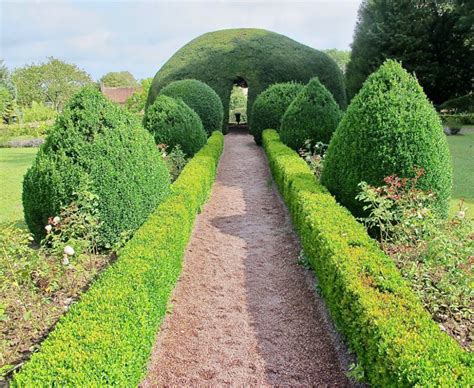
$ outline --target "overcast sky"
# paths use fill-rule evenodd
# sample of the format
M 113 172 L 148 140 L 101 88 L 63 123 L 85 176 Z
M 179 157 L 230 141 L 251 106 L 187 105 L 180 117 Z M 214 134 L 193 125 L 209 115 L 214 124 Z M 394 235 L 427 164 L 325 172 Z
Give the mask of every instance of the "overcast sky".
M 10 1 L 0 0 L 0 56 L 10 69 L 34 62 L 44 61 L 46 57 L 53 56 L 75 64 L 84 69 L 96 80 L 109 71 L 130 70 L 138 79 L 153 76 L 172 54 L 189 41 L 203 33 L 228 28 L 248 27 L 263 28 L 280 33 L 317 49 L 335 48 L 349 49 L 360 0 L 266 1 L 121 1 L 99 0 L 94 1 L 74 0 L 41 1 L 23 0 Z

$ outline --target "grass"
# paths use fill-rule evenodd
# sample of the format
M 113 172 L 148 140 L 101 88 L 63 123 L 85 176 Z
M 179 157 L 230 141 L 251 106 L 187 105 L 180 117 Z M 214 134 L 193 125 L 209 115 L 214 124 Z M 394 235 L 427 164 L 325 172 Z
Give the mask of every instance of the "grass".
M 474 127 L 471 126 L 463 128 L 460 134 L 447 137 L 452 156 L 454 168 L 454 184 L 451 202 L 451 214 L 459 210 L 459 201 L 464 198 L 464 204 L 468 209 L 468 214 L 473 218 L 474 210 Z
M 13 222 L 23 226 L 23 212 L 21 200 L 22 184 L 23 177 L 27 169 L 32 163 L 38 148 L 0 148 L 0 180 L 2 188 L 0 191 L 0 223 Z

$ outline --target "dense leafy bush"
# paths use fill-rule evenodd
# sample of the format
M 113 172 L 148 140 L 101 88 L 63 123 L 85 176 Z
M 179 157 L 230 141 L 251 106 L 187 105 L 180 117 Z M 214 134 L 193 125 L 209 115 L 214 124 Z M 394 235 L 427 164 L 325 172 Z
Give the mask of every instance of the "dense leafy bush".
M 262 133 L 264 129 L 274 129 L 279 131 L 283 115 L 291 103 L 303 88 L 302 84 L 291 82 L 286 83 L 280 83 L 274 84 L 258 95 L 252 108 L 252 118 L 250 124 L 250 132 L 254 137 L 256 143 L 261 145 L 262 139 Z
M 339 108 L 330 92 L 321 84 L 317 78 L 313 78 L 295 98 L 286 111 L 282 119 L 281 124 L 280 135 L 283 142 L 290 147 L 297 150 L 304 146 L 306 140 L 310 140 L 313 145 L 319 142 L 328 144 L 341 118 L 341 113 Z
M 193 79 L 186 79 L 172 82 L 160 91 L 160 95 L 165 95 L 176 99 L 180 99 L 198 114 L 202 122 L 204 128 L 209 136 L 213 131 L 222 129 L 224 112 L 222 102 L 217 94 L 211 87 L 200 81 Z
M 33 100 L 31 107 L 27 107 L 22 109 L 22 122 L 27 123 L 34 122 L 51 120 L 57 117 L 57 111 L 47 106 L 42 103 L 38 103 Z
M 474 93 L 470 93 L 463 96 L 448 100 L 438 106 L 438 111 L 447 111 L 451 113 L 474 113 Z
M 156 144 L 165 144 L 171 149 L 180 144 L 183 151 L 189 156 L 193 156 L 206 142 L 207 136 L 199 116 L 181 100 L 176 100 L 170 97 L 162 95 L 158 97 L 146 112 L 143 121 L 144 127 L 153 134 Z
M 277 133 L 271 129 L 263 132 L 263 143 L 273 175 L 291 214 L 306 255 L 317 276 L 322 294 L 338 327 L 346 337 L 350 347 L 357 355 L 357 360 L 365 378 L 372 386 L 469 386 L 474 378 L 474 356 L 460 348 L 456 342 L 443 332 L 424 309 L 420 301 L 408 287 L 391 259 L 385 255 L 368 235 L 364 227 L 319 184 L 303 159 L 294 151 L 282 144 Z
M 219 95 L 224 106 L 224 133 L 227 129 L 230 95 L 234 84 L 244 81 L 249 86 L 247 119 L 251 120 L 251 108 L 257 96 L 272 84 L 292 81 L 306 83 L 316 75 L 332 94 L 343 110 L 346 105 L 346 99 L 342 73 L 335 62 L 326 54 L 279 34 L 261 29 L 249 29 L 245 28 L 224 30 L 207 33 L 198 37 L 180 49 L 163 65 L 154 78 L 147 103 L 147 108 L 154 102 L 161 89 L 173 81 L 185 78 L 197 79 L 207 84 Z
M 146 372 L 146 367 L 159 326 L 167 310 L 168 300 L 180 273 L 183 256 L 191 234 L 195 217 L 207 199 L 216 175 L 217 165 L 223 146 L 223 135 L 216 131 L 209 139 L 207 144 L 186 166 L 172 187 L 170 196 L 156 209 L 119 254 L 116 262 L 110 266 L 60 321 L 40 349 L 14 378 L 13 387 L 38 386 L 137 386 Z
M 362 204 L 356 198 L 359 189 L 358 184 L 363 181 L 376 186 L 381 185 L 386 176 L 397 175 L 403 178 L 413 176 L 417 167 L 426 171 L 418 182 L 418 188 L 426 191 L 431 189 L 436 195 L 435 207 L 439 215 L 447 216 L 452 184 L 452 168 L 450 154 L 438 115 L 427 99 L 416 79 L 410 75 L 396 61 L 388 60 L 374 73 L 369 77 L 358 94 L 352 101 L 332 138 L 327 152 L 321 181 L 339 201 L 357 215 L 362 214 Z
M 165 197 L 169 187 L 169 175 L 163 160 L 149 133 L 139 126 L 133 117 L 101 95 L 97 89 L 86 87 L 72 98 L 49 133 L 46 141 L 40 149 L 32 167 L 26 173 L 23 184 L 23 203 L 26 223 L 37 239 L 44 237 L 44 228 L 49 217 L 57 214 L 61 207 L 68 204 L 78 191 L 88 191 L 98 196 L 99 200 L 100 237 L 101 245 L 106 246 L 115 243 L 122 232 L 136 229 Z

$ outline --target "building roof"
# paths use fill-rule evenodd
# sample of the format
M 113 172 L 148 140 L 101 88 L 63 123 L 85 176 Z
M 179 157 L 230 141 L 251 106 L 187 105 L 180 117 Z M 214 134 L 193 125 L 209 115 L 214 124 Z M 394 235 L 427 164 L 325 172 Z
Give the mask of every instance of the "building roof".
M 112 101 L 119 104 L 125 104 L 127 100 L 135 91 L 140 89 L 140 87 L 108 87 L 101 85 L 100 89 L 102 93 Z

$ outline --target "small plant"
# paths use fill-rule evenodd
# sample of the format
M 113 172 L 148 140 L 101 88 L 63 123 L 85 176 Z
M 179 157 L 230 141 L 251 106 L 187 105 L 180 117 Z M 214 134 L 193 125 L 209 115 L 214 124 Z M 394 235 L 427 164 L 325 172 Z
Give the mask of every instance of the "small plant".
M 159 144 L 158 147 L 160 150 L 164 159 L 170 175 L 172 181 L 176 180 L 188 161 L 188 159 L 179 144 L 172 148 L 168 154 L 167 152 L 168 146 L 164 144 Z
M 324 158 L 325 153 L 327 149 L 328 145 L 321 142 L 317 142 L 313 147 L 311 140 L 307 139 L 304 143 L 303 147 L 299 149 L 299 153 L 302 158 L 307 162 L 310 168 L 317 178 L 320 179 L 323 168 Z

